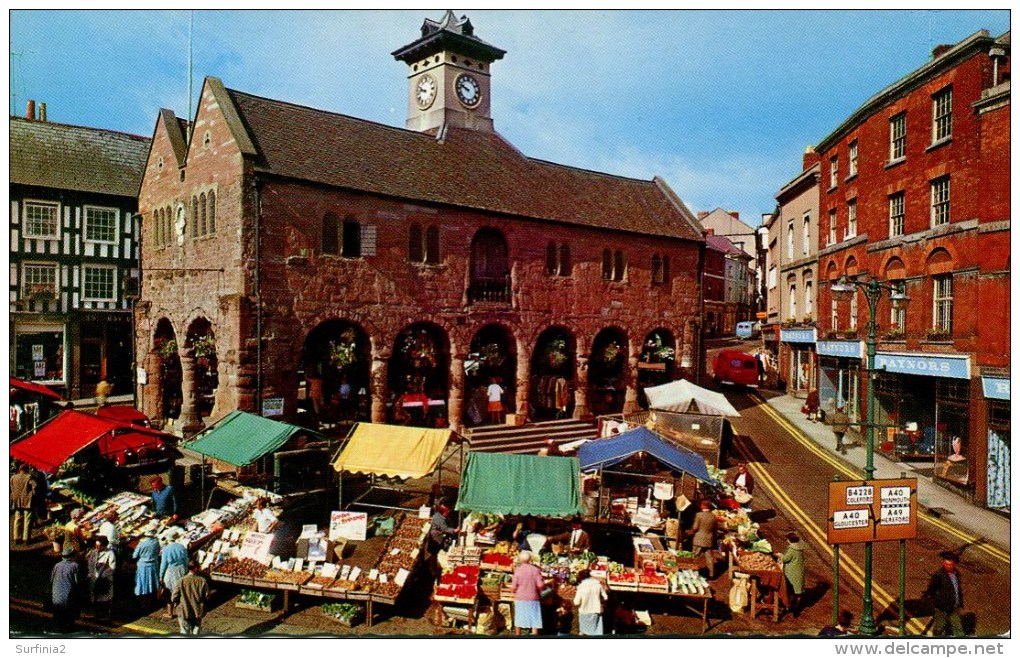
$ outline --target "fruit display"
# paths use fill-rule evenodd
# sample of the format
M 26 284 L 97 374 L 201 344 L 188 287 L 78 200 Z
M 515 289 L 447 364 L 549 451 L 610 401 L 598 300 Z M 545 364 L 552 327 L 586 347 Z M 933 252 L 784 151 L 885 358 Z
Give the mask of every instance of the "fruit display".
M 311 578 L 308 582 L 304 583 L 304 587 L 316 589 L 321 589 L 325 588 L 333 583 L 335 579 L 333 576 L 317 575 Z
M 256 577 L 260 578 L 267 572 L 267 567 L 256 560 L 249 558 L 228 558 L 213 567 L 213 575 L 227 576 Z
M 746 571 L 771 571 L 780 569 L 778 562 L 771 556 L 764 553 L 754 552 L 742 552 L 738 554 L 737 562 L 740 569 Z
M 626 589 L 635 590 L 638 586 L 638 575 L 636 571 L 629 569 L 625 569 L 621 571 L 614 571 L 610 569 L 607 579 L 610 589 Z
M 504 571 L 513 571 L 515 551 L 511 546 L 509 542 L 504 541 L 500 541 L 493 547 L 485 551 L 481 557 L 481 566 L 486 569 Z
M 311 572 L 303 571 L 289 571 L 277 569 L 269 569 L 259 578 L 273 583 L 282 583 L 300 586 L 309 580 L 312 576 Z
M 638 589 L 643 590 L 664 591 L 669 591 L 669 581 L 665 575 L 655 572 L 640 573 L 638 579 Z

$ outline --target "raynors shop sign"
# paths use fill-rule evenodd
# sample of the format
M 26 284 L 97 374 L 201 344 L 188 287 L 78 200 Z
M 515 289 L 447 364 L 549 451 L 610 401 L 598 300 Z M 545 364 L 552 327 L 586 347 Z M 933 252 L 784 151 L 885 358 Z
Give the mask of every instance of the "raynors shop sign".
M 941 356 L 914 354 L 906 354 L 884 353 L 878 352 L 875 357 L 875 368 L 895 373 L 914 375 L 964 379 L 970 379 L 969 357 L 963 356 Z

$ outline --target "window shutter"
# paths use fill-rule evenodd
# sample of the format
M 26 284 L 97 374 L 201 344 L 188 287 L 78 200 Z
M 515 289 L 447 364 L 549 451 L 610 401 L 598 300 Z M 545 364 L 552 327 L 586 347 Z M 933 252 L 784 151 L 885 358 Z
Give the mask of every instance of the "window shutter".
M 429 264 L 437 264 L 441 263 L 439 226 L 429 226 L 426 230 L 426 243 L 425 262 Z
M 357 253 L 351 255 L 360 256 L 376 256 L 377 227 L 374 225 L 360 225 L 360 248 Z

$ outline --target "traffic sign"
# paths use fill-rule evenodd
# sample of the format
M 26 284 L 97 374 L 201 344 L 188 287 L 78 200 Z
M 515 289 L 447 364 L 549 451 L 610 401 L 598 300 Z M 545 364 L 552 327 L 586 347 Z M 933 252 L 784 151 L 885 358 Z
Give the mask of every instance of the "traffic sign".
M 917 478 L 847 482 L 831 482 L 829 486 L 829 498 L 827 538 L 829 544 L 836 544 L 909 539 L 916 538 L 917 508 Z
M 758 311 L 760 312 L 756 312 L 756 318 L 760 320 L 764 320 L 768 318 L 768 313 L 764 311 Z

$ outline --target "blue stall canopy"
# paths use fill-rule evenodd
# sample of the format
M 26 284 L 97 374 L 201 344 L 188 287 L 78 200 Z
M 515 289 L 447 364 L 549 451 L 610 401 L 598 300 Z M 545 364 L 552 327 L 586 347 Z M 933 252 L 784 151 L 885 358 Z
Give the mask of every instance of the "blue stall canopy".
M 594 440 L 581 445 L 578 451 L 582 471 L 588 472 L 617 464 L 640 452 L 649 454 L 665 465 L 676 471 L 686 473 L 702 481 L 711 481 L 704 458 L 695 452 L 676 446 L 645 427 L 639 427 L 610 438 Z

